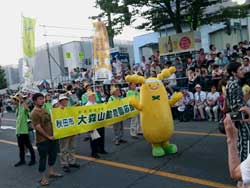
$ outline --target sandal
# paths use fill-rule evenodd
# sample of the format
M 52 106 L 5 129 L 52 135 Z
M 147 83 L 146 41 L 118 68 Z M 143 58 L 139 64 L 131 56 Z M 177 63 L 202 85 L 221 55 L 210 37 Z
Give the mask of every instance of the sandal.
M 39 183 L 41 187 L 44 186 L 45 186 L 49 185 L 49 181 L 46 179 L 42 179 L 44 178 L 40 179 Z
M 53 174 L 49 174 L 48 177 L 51 178 L 58 178 L 63 177 L 63 175 L 58 173 L 51 173 Z

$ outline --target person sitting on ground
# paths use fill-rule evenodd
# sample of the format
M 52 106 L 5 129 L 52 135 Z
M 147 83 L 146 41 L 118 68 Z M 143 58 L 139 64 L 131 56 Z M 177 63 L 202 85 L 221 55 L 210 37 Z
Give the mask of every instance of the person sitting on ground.
M 219 92 L 216 91 L 216 87 L 214 86 L 211 87 L 211 93 L 210 91 L 207 95 L 206 101 L 206 105 L 205 110 L 209 118 L 209 121 L 212 121 L 214 116 L 214 121 L 217 122 L 218 120 L 218 111 L 219 107 L 218 104 L 218 100 L 220 96 Z M 212 113 L 213 111 L 213 115 Z
M 206 99 L 206 94 L 205 92 L 201 90 L 201 85 L 199 84 L 198 83 L 195 87 L 196 92 L 195 93 L 194 97 L 195 101 L 194 106 L 194 120 L 199 120 L 197 119 L 198 113 L 199 110 L 200 119 L 202 120 L 205 120 L 204 110 Z
M 182 92 L 184 97 L 182 98 L 181 103 L 183 105 L 178 107 L 179 115 L 179 119 L 182 123 L 182 121 L 187 122 L 185 121 L 190 121 L 191 118 L 189 117 L 192 117 L 193 111 L 194 101 L 194 97 L 193 93 L 188 91 L 189 90 L 183 90 Z

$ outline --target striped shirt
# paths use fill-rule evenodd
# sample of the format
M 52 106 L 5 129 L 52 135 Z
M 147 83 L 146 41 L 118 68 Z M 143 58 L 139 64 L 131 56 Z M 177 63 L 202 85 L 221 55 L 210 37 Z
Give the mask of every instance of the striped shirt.
M 229 106 L 230 111 L 237 112 L 242 106 L 246 106 L 246 104 L 243 99 L 243 94 L 241 84 L 239 80 L 234 79 L 231 77 L 228 82 L 226 87 L 227 103 L 228 108 Z M 249 123 L 235 122 L 239 130 L 238 135 L 238 146 L 239 154 L 241 162 L 243 161 L 247 158 L 248 154 L 248 142 L 250 135 L 250 131 L 249 133 L 250 128 L 250 124 Z

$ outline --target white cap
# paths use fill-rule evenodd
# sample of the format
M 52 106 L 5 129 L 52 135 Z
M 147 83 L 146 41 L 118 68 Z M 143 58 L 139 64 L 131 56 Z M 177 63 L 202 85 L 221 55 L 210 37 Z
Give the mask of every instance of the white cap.
M 200 84 L 196 84 L 195 88 L 201 88 L 201 85 Z
M 63 94 L 60 94 L 59 96 L 59 100 L 58 98 L 59 102 L 62 100 L 67 99 L 68 101 L 68 97 Z
M 52 102 L 52 106 L 53 106 L 58 103 L 58 99 L 53 99 Z

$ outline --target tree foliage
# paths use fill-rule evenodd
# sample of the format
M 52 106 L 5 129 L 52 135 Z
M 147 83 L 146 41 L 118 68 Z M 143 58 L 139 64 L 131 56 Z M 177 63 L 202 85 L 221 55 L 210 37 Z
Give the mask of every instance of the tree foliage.
M 145 20 L 135 28 L 142 29 L 158 31 L 164 28 L 167 24 L 172 24 L 178 34 L 183 31 L 183 26 L 188 27 L 192 30 L 196 30 L 200 25 L 206 24 L 210 24 L 218 22 L 225 21 L 230 18 L 246 17 L 247 14 L 250 8 L 249 4 L 238 6 L 227 7 L 223 7 L 220 0 L 96 0 L 96 7 L 100 8 L 103 11 L 97 16 L 91 17 L 95 19 L 98 18 L 104 18 L 107 24 L 108 28 L 109 35 L 112 39 L 116 35 L 121 33 L 124 26 L 133 23 L 137 17 L 141 17 Z M 214 11 L 207 11 L 210 6 L 214 6 Z
M 0 89 L 8 88 L 7 87 L 7 82 L 5 76 L 5 72 L 0 65 Z

